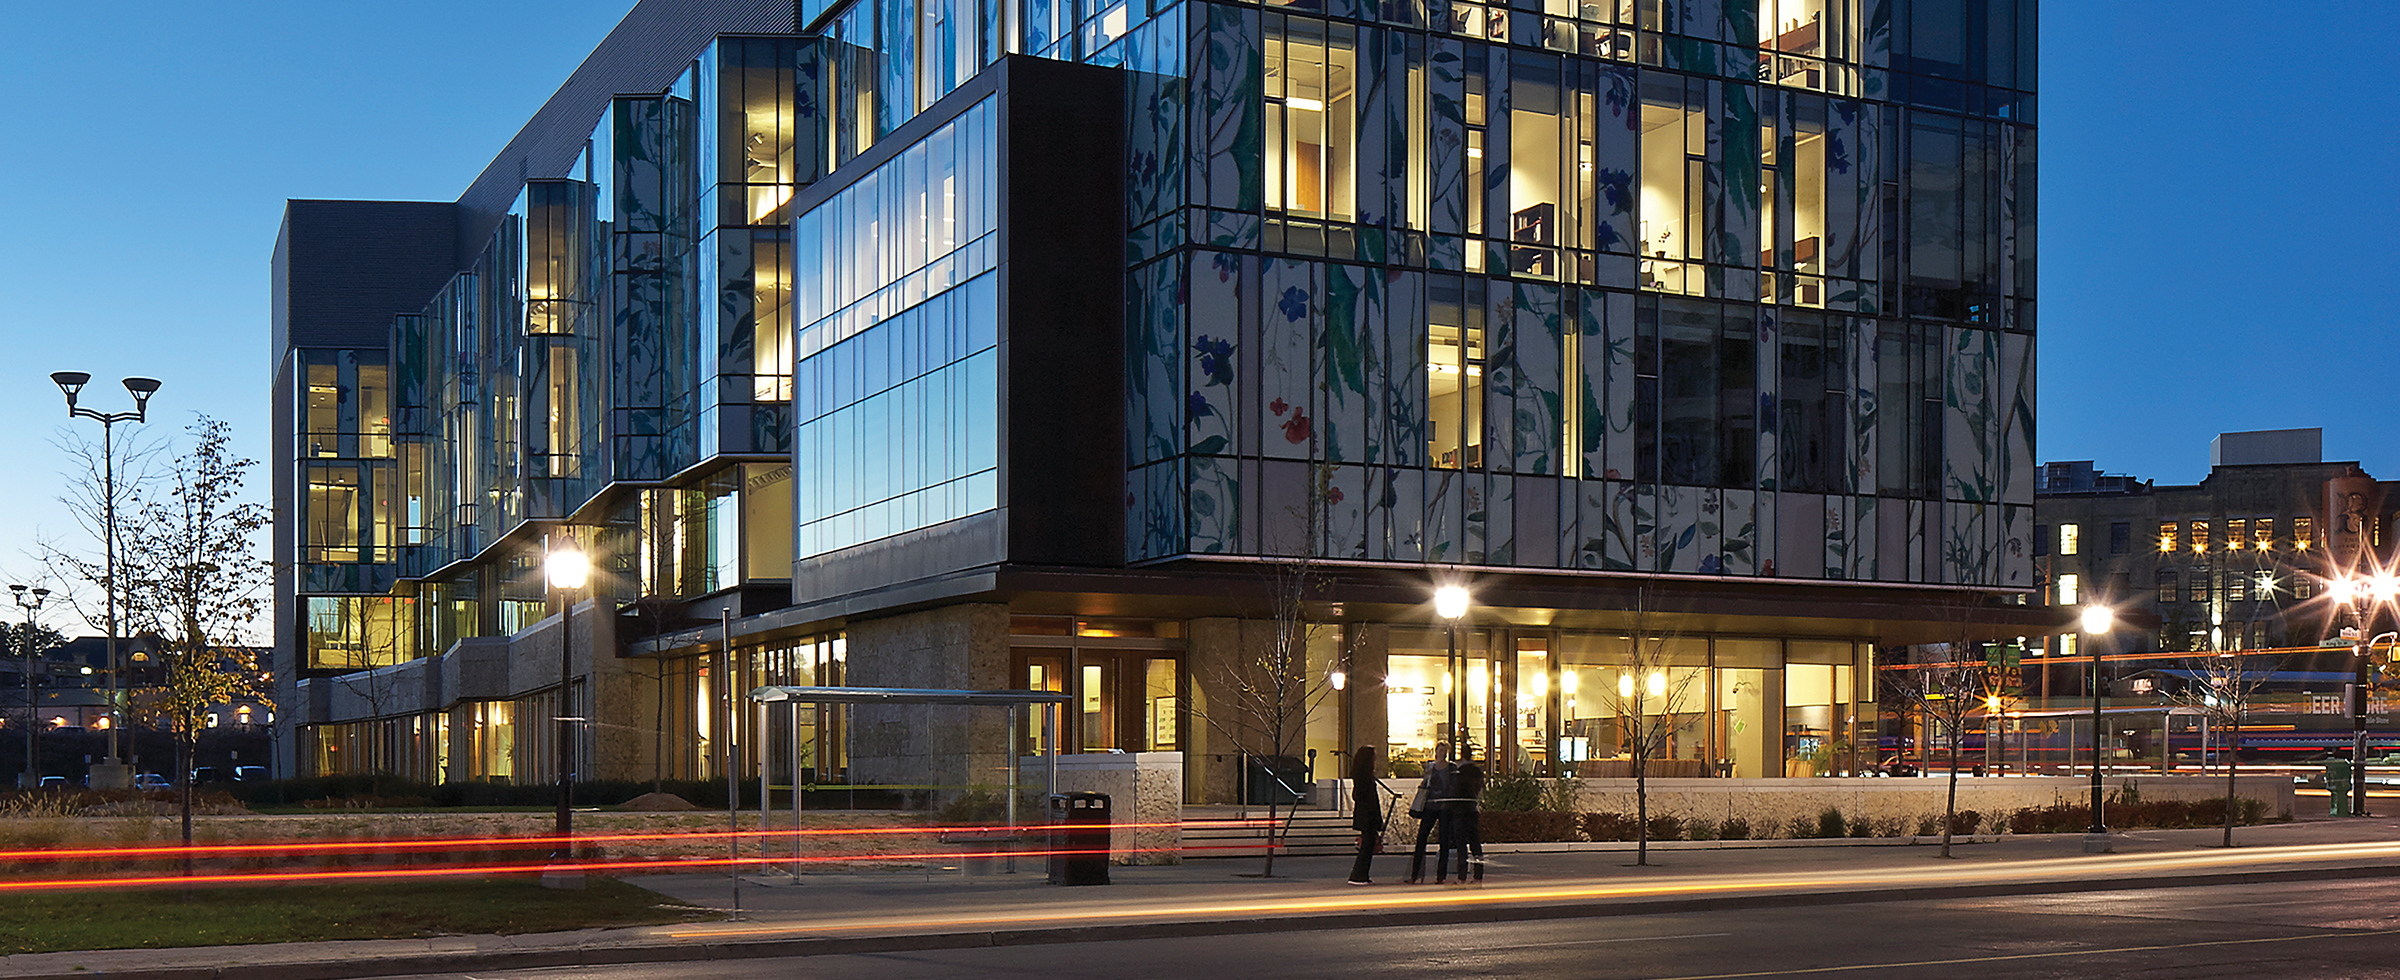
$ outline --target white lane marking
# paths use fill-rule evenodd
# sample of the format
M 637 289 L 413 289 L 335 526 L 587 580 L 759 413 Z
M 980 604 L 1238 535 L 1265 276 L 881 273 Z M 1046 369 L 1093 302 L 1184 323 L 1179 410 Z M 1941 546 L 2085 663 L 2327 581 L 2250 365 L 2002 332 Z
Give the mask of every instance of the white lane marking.
M 1730 936 L 1734 933 L 1721 932 L 1719 933 L 1684 934 L 1661 936 L 1624 937 L 1612 938 L 1542 943 L 1516 944 L 1505 946 L 1480 947 L 1484 950 L 1519 949 L 1661 940 L 1669 940 L 1695 938 L 1713 938 Z

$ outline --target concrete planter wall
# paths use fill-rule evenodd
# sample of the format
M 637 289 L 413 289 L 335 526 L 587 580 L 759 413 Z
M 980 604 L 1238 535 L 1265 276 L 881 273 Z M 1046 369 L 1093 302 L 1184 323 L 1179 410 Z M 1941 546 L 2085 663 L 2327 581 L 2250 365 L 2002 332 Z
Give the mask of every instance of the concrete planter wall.
M 1179 752 L 1065 754 L 1058 756 L 1058 788 L 1060 792 L 1097 792 L 1109 795 L 1112 809 L 1111 860 L 1118 864 L 1180 864 L 1182 803 L 1184 755 Z M 1020 778 L 1037 794 L 1046 775 L 1047 761 L 1041 757 L 1021 758 Z M 1047 818 L 1041 813 L 1029 815 L 1027 824 L 1037 824 Z
M 1917 778 L 1655 779 L 1649 781 L 1649 813 L 1714 824 L 1736 817 L 1747 821 L 1757 837 L 1778 836 L 1796 818 L 1814 819 L 1827 808 L 1839 808 L 1846 817 L 1901 822 L 1904 833 L 1913 832 L 1918 820 L 1944 812 L 1948 777 Z M 2022 809 L 2088 801 L 2089 778 L 2055 777 L 1963 777 L 1958 778 L 1958 810 L 1975 810 L 1988 819 Z M 2113 795 L 2126 783 L 2135 783 L 2141 798 L 2152 800 L 2203 800 L 2223 797 L 2225 784 L 2222 776 L 2105 777 L 2103 786 Z M 1583 779 L 1579 810 L 1631 814 L 1636 806 L 1636 787 L 1633 779 Z M 2262 801 L 2269 815 L 2289 818 L 2293 812 L 2293 786 L 2287 776 L 2237 776 L 2236 795 Z
M 1704 822 L 1713 828 L 1732 818 L 1747 821 L 1752 838 L 1783 838 L 1796 817 L 1814 823 L 1825 808 L 1839 808 L 1847 819 L 1880 822 L 1904 835 L 1914 834 L 1920 822 L 1944 813 L 1948 778 L 1656 778 L 1649 780 L 1649 815 L 1678 818 L 1687 825 Z M 1986 831 L 2015 810 L 2089 801 L 2089 777 L 1963 777 L 1958 778 L 1958 810 L 1981 813 Z M 2222 776 L 2159 776 L 2105 777 L 2104 788 L 2113 795 L 2132 782 L 2144 800 L 2202 800 L 2223 798 L 2225 784 Z M 1582 779 L 1577 808 L 1579 812 L 1633 815 L 1636 807 L 1636 781 L 1629 779 Z M 2262 801 L 2270 818 L 2293 816 L 2294 788 L 2288 777 L 2277 775 L 2237 776 L 2237 796 Z M 1401 796 L 1386 840 L 1413 841 L 1414 823 L 1403 810 L 1418 781 L 1386 778 L 1384 788 Z

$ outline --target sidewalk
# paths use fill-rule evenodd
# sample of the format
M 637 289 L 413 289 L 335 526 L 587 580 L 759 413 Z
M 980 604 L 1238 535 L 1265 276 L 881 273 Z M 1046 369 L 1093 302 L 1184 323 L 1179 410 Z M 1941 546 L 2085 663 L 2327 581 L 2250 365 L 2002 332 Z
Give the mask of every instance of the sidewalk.
M 2218 849 L 2216 830 L 2134 831 L 2113 835 L 2117 854 L 2085 855 L 2080 834 L 2009 837 L 1955 846 L 1956 860 L 1938 861 L 1936 847 L 1861 840 L 1857 845 L 1729 842 L 1653 849 L 1651 867 L 1633 867 L 1631 851 L 1616 845 L 1513 845 L 1492 847 L 1488 879 L 1479 887 L 1403 886 L 1408 856 L 1379 856 L 1374 887 L 1346 887 L 1349 858 L 1279 857 L 1273 879 L 1257 878 L 1262 858 L 1196 860 L 1181 865 L 1113 868 L 1109 887 L 1048 887 L 1038 861 L 1020 858 L 1018 873 L 985 877 L 933 874 L 748 876 L 740 890 L 740 921 L 524 935 L 33 954 L 0 957 L 0 977 L 47 978 L 102 973 L 153 980 L 301 980 L 569 966 L 887 951 L 1535 918 L 1578 917 L 1772 905 L 1841 903 L 2360 876 L 2400 876 L 2400 820 L 2377 817 L 2237 829 L 2235 850 Z M 629 879 L 689 904 L 730 909 L 734 887 L 725 875 L 694 874 Z

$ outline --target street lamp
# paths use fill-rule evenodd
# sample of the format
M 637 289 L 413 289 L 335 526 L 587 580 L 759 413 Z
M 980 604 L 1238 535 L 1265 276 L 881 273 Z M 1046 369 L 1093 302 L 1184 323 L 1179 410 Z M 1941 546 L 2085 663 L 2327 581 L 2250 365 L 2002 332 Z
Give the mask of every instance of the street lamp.
M 2333 601 L 2349 614 L 2352 625 L 2344 627 L 2338 635 L 2352 647 L 2354 673 L 2350 703 L 2353 724 L 2351 810 L 2353 816 L 2367 816 L 2366 804 L 2368 739 L 2368 692 L 2371 682 L 2371 649 L 2384 635 L 2370 637 L 2367 630 L 2373 623 L 2373 615 L 2361 607 L 2370 599 L 2380 606 L 2391 604 L 2400 593 L 2400 579 L 2388 572 L 2379 572 L 2368 577 L 2344 574 L 2330 580 L 2328 590 Z
M 1461 758 L 1456 738 L 1463 713 L 1460 703 L 1465 696 L 1458 641 L 1458 621 L 1467 613 L 1471 595 L 1463 586 L 1452 584 L 1439 587 L 1434 594 L 1435 610 L 1448 624 L 1448 653 L 1445 663 L 1445 709 L 1446 713 L 1445 740 L 1451 747 L 1451 759 Z
M 2099 648 L 2090 640 L 2106 635 L 2114 626 L 2114 612 L 2106 605 L 2092 604 L 2082 609 L 2079 626 L 2086 639 L 2084 644 L 2091 657 L 2090 684 L 2092 711 L 2092 725 L 2090 794 L 2091 824 L 2085 844 L 2086 853 L 2111 851 L 2103 819 L 2103 789 L 2101 769 L 2102 731 L 2102 693 Z
M 103 426 L 103 509 L 105 568 L 103 583 L 106 600 L 107 635 L 106 644 L 109 679 L 109 719 L 106 757 L 91 773 L 90 784 L 93 788 L 125 788 L 130 786 L 130 773 L 120 762 L 116 716 L 122 700 L 121 683 L 122 670 L 118 658 L 118 595 L 115 582 L 116 528 L 114 519 L 113 426 L 118 423 L 146 421 L 146 403 L 161 385 L 158 380 L 132 376 L 121 381 L 133 398 L 136 407 L 130 412 L 106 413 L 78 406 L 79 394 L 92 377 L 86 372 L 61 371 L 50 376 L 64 394 L 70 416 L 98 420 Z
M 572 651 L 572 611 L 576 594 L 586 583 L 590 568 L 589 558 L 574 546 L 571 538 L 561 535 L 545 537 L 545 575 L 550 588 L 562 594 L 559 689 L 556 721 L 558 784 L 556 835 L 564 839 L 572 833 L 571 792 L 574 759 L 572 735 L 575 718 L 571 713 Z M 573 845 L 561 843 L 568 856 L 573 857 Z
M 20 647 L 24 662 L 24 679 L 26 710 L 26 760 L 22 784 L 25 789 L 39 789 L 41 776 L 38 758 L 37 741 L 39 727 L 34 674 L 35 667 L 33 642 L 38 613 L 51 590 L 44 588 L 30 588 L 21 584 L 12 584 L 9 588 L 16 603 L 25 613 L 24 624 L 19 635 Z

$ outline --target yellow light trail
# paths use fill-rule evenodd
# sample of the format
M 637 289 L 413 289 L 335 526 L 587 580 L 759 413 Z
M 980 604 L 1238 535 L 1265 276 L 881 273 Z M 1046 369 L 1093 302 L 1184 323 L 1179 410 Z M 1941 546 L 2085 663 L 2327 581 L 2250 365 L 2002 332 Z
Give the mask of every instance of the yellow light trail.
M 879 916 L 804 922 L 714 927 L 679 927 L 663 933 L 672 938 L 698 940 L 853 932 L 864 934 L 932 928 L 966 929 L 1051 924 L 1351 913 L 1503 905 L 1551 905 L 1710 895 L 1728 897 L 1814 891 L 2099 880 L 2163 873 L 2189 874 L 2264 865 L 2304 865 L 2400 858 L 2400 841 L 2327 845 L 2247 848 L 2234 852 L 2091 856 L 2029 860 L 2001 865 L 1977 864 L 1789 874 L 1734 874 L 1699 876 L 1668 882 L 1589 881 L 1537 883 L 1464 891 L 1430 889 L 1362 895 L 1352 891 L 1282 898 L 1246 898 L 1133 906 L 1123 902 L 987 912 L 944 911 L 916 917 Z

